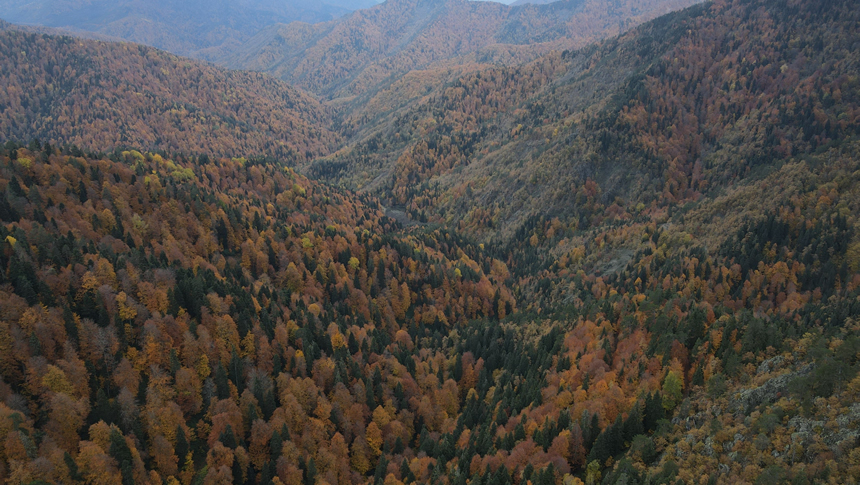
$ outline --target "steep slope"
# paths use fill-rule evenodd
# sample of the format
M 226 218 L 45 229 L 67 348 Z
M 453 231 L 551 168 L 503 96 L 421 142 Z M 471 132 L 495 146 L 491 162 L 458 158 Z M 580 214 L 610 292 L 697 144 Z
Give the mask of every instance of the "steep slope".
M 604 226 L 588 235 L 565 236 L 563 226 L 535 226 L 533 238 L 570 247 L 549 269 L 527 268 L 530 258 L 517 258 L 513 272 L 489 250 L 446 230 L 402 234 L 375 201 L 313 182 L 274 161 L 167 157 L 128 150 L 103 159 L 41 145 L 6 142 L 0 150 L 0 386 L 0 479 L 13 483 L 128 482 L 156 485 L 171 480 L 215 482 L 323 479 L 330 483 L 367 483 L 382 475 L 403 483 L 466 478 L 483 482 L 562 484 L 604 476 L 609 484 L 687 481 L 703 476 L 726 484 L 772 477 L 846 480 L 858 471 L 849 460 L 832 461 L 833 453 L 856 453 L 860 295 L 860 242 L 856 214 L 860 213 L 860 145 L 824 152 L 677 217 L 658 216 Z M 760 219 L 743 224 L 711 255 L 691 233 L 712 210 L 746 209 Z M 632 242 L 638 245 L 623 272 L 603 277 L 587 267 L 596 255 Z M 510 285 L 523 296 L 524 311 L 517 310 Z
M 264 71 L 315 92 L 332 97 L 352 96 L 374 90 L 406 72 L 487 50 L 481 56 L 486 63 L 506 58 L 496 51 L 513 51 L 512 60 L 529 59 L 550 49 L 584 45 L 671 10 L 692 4 L 689 0 L 650 0 L 646 2 L 615 2 L 610 6 L 599 0 L 566 0 L 549 5 L 512 7 L 492 2 L 476 2 L 465 0 L 392 0 L 373 8 L 359 11 L 332 22 L 315 25 L 295 24 L 272 27 L 260 33 L 237 53 L 220 61 L 231 67 Z
M 408 78 L 375 96 L 361 116 L 378 125 L 377 133 L 331 157 L 302 165 L 334 180 L 362 183 L 437 224 L 398 227 L 374 198 L 309 180 L 274 159 L 225 157 L 114 150 L 107 156 L 64 146 L 8 141 L 0 146 L 0 480 L 11 483 L 332 483 L 565 484 L 588 483 L 852 483 L 860 479 L 860 337 L 860 142 L 858 138 L 857 13 L 852 1 L 728 0 L 673 14 L 599 46 L 548 56 L 519 68 L 479 68 L 418 96 L 419 104 L 397 104 L 415 84 Z M 142 49 L 153 61 L 134 73 L 148 80 L 166 66 L 162 53 Z M 196 98 L 223 100 L 221 83 L 199 83 Z M 21 80 L 22 92 L 43 93 L 41 79 Z M 27 109 L 31 98 L 16 91 L 11 98 Z M 60 132 L 77 120 L 53 120 Z
M 413 218 L 458 223 L 488 237 L 510 236 L 529 216 L 558 217 L 568 224 L 585 228 L 606 218 L 630 217 L 646 207 L 693 200 L 757 172 L 857 134 L 858 99 L 851 67 L 858 61 L 849 47 L 857 41 L 855 13 L 846 9 L 847 2 L 831 2 L 819 8 L 753 1 L 710 4 L 661 18 L 596 47 L 547 56 L 525 66 L 479 70 L 421 95 L 421 103 L 399 107 L 388 102 L 398 98 L 385 90 L 367 103 L 370 108 L 351 124 L 359 125 L 375 111 L 388 114 L 367 124 L 373 128 L 358 132 L 360 141 L 330 157 L 308 164 L 309 173 L 377 193 L 408 210 Z
M 411 375 L 436 375 L 422 363 L 420 374 L 407 351 L 423 344 L 428 361 L 441 359 L 441 333 L 471 320 L 514 310 L 502 262 L 469 258 L 462 251 L 477 252 L 446 231 L 419 238 L 395 234 L 396 223 L 384 216 L 377 203 L 309 181 L 271 159 L 170 158 L 129 150 L 102 159 L 33 142 L 25 147 L 9 141 L 0 150 L 0 429 L 5 442 L 39 435 L 42 451 L 19 455 L 15 445 L 1 447 L 0 478 L 5 482 L 42 480 L 49 483 L 92 482 L 157 484 L 195 478 L 226 483 L 263 475 L 263 483 L 318 471 L 333 483 L 360 483 L 375 450 L 364 448 L 362 406 L 395 405 L 404 410 L 413 397 L 424 398 Z M 212 446 L 217 454 L 230 435 L 244 442 L 254 426 L 250 448 L 260 462 L 244 469 L 206 465 Z M 315 414 L 321 427 L 298 442 L 308 418 L 305 397 L 329 410 Z M 272 439 L 296 443 L 312 462 L 281 459 L 282 450 Z M 109 437 L 134 449 L 136 457 L 97 445 Z M 322 460 L 315 438 L 331 443 L 332 460 Z M 457 386 L 451 380 L 439 401 L 456 402 Z M 434 430 L 438 413 L 432 405 L 421 413 Z M 32 337 L 41 350 L 20 347 Z M 357 442 L 351 471 L 348 445 Z M 255 412 L 247 427 L 241 424 L 245 412 Z M 413 440 L 398 428 L 404 443 Z M 47 421 L 32 418 L 44 411 Z M 259 426 L 273 426 L 261 436 Z M 396 418 L 411 427 L 411 418 Z M 44 381 L 28 376 L 49 375 Z M 59 459 L 56 466 L 39 466 Z
M 850 481 L 859 472 L 852 460 L 833 460 L 833 455 L 857 455 L 860 288 L 860 143 L 853 141 L 786 165 L 760 181 L 744 181 L 717 198 L 682 208 L 572 233 L 556 221 L 535 224 L 518 238 L 534 251 L 499 260 L 496 248 L 474 244 L 446 229 L 402 233 L 374 200 L 310 181 L 274 160 L 165 156 L 128 150 L 103 158 L 37 144 L 4 143 L 0 155 L 0 479 L 14 483 L 231 483 L 326 482 L 330 483 L 413 482 L 556 484 L 605 481 L 610 484 L 695 482 L 703 477 L 714 483 Z M 704 225 L 733 228 L 714 251 L 695 232 Z M 633 250 L 617 272 L 593 268 L 603 253 Z M 719 223 L 722 212 L 746 212 L 743 224 Z
M 4 18 L 11 22 L 95 33 L 153 46 L 181 55 L 209 59 L 223 55 L 240 45 L 261 29 L 279 22 L 303 21 L 312 23 L 332 20 L 355 8 L 305 0 L 278 1 L 266 0 L 219 0 L 215 1 L 185 0 L 125 0 L 119 1 L 91 0 L 83 2 L 72 2 L 60 0 L 40 0 L 36 1 L 2 0 L 0 6 Z M 352 2 L 354 7 L 368 7 L 374 2 Z
M 131 145 L 157 149 L 230 155 L 267 154 L 294 159 L 325 154 L 338 139 L 328 128 L 331 124 L 328 112 L 313 98 L 281 82 L 260 74 L 233 72 L 183 59 L 151 48 L 136 45 L 88 41 L 66 37 L 28 34 L 14 31 L 0 33 L 0 109 L 0 130 L 5 136 L 26 139 L 36 137 L 54 144 L 74 144 L 94 150 L 113 150 L 116 146 Z

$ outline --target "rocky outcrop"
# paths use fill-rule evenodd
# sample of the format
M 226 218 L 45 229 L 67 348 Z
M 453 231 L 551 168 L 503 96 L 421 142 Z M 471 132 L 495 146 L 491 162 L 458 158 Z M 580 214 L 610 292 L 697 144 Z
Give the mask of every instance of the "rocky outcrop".
M 731 400 L 730 407 L 733 411 L 745 414 L 750 410 L 764 403 L 774 402 L 789 391 L 788 387 L 795 378 L 809 374 L 813 368 L 812 364 L 807 364 L 794 372 L 781 375 L 768 380 L 762 385 L 757 388 L 742 390 Z M 767 364 L 771 361 L 765 361 L 759 368 L 759 373 L 762 374 L 762 367 L 767 365 L 768 371 L 773 364 Z
M 860 403 L 855 403 L 844 413 L 836 418 L 836 426 L 828 427 L 826 421 L 800 416 L 795 416 L 789 422 L 789 427 L 794 430 L 792 434 L 792 442 L 800 444 L 805 446 L 818 439 L 835 453 L 845 448 L 855 448 L 860 442 L 860 426 Z

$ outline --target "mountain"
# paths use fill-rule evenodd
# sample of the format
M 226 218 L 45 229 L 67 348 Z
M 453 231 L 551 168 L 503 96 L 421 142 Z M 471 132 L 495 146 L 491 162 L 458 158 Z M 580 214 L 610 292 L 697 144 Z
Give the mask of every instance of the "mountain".
M 369 8 L 373 6 L 378 4 L 383 3 L 383 0 L 328 0 L 325 4 L 346 9 L 352 11 Z
M 512 7 L 492 2 L 476 2 L 465 0 L 392 0 L 372 8 L 358 11 L 333 21 L 314 25 L 298 23 L 272 26 L 259 33 L 236 52 L 218 61 L 231 67 L 267 72 L 316 93 L 332 98 L 358 95 L 376 90 L 410 71 L 441 65 L 458 58 L 475 55 L 486 63 L 527 60 L 551 49 L 578 46 L 612 35 L 660 14 L 695 3 L 690 0 L 651 0 L 644 2 L 616 2 L 610 5 L 600 0 L 565 0 L 548 5 Z
M 312 97 L 266 75 L 231 71 L 177 57 L 149 47 L 7 31 L 0 33 L 0 84 L 4 88 L 0 94 L 0 126 L 5 137 L 37 138 L 55 144 L 73 144 L 92 150 L 112 150 L 116 147 L 131 145 L 144 148 L 241 156 L 269 154 L 296 160 L 328 153 L 339 140 L 329 128 L 331 121 L 329 112 Z
M 524 66 L 486 68 L 456 79 L 446 79 L 418 95 L 419 102 L 397 105 L 399 83 L 373 97 L 343 123 L 355 128 L 353 143 L 327 158 L 307 162 L 306 171 L 335 183 L 375 193 L 397 206 L 404 206 L 414 219 L 461 224 L 490 238 L 511 237 L 531 216 L 558 217 L 570 224 L 588 227 L 598 212 L 580 201 L 596 195 L 595 203 L 607 208 L 617 204 L 631 218 L 637 207 L 691 201 L 781 161 L 815 151 L 857 133 L 852 121 L 857 99 L 842 93 L 838 104 L 827 91 L 854 93 L 840 84 L 850 79 L 851 56 L 844 52 L 853 40 L 848 26 L 853 19 L 817 24 L 793 16 L 794 9 L 773 7 L 747 19 L 750 3 L 699 6 L 663 17 L 594 47 L 548 55 Z M 811 43 L 808 53 L 788 42 L 767 40 L 787 36 L 787 29 L 795 29 L 799 38 Z M 750 43 L 740 43 L 721 26 L 740 24 Z M 818 40 L 834 47 L 839 57 L 812 48 Z M 835 82 L 831 88 L 810 88 Z M 835 24 L 846 30 L 829 31 Z
M 247 126 L 210 114 L 176 124 L 196 131 L 154 151 L 124 145 L 97 153 L 65 143 L 42 143 L 24 128 L 0 144 L 0 479 L 5 483 L 499 484 L 856 483 L 860 413 L 860 86 L 856 75 L 859 13 L 854 1 L 722 0 L 675 12 L 595 45 L 543 55 L 522 65 L 472 65 L 414 71 L 351 104 L 340 101 L 334 119 L 307 100 L 302 114 L 341 133 L 277 131 L 307 151 L 277 156 L 222 148 L 238 136 L 223 126 L 258 127 L 252 140 L 267 140 L 289 105 L 264 118 L 270 91 L 292 100 L 311 99 L 264 76 L 232 73 L 178 59 L 153 49 L 11 32 L 2 34 L 5 77 L 0 107 L 15 106 L 3 122 L 49 123 L 59 132 L 99 133 L 131 112 L 148 114 L 136 96 L 109 98 L 113 110 L 101 107 L 113 75 L 153 101 L 180 93 L 218 113 L 236 92 Z M 87 123 L 32 105 L 80 73 L 89 61 L 97 67 L 68 98 Z M 152 116 L 130 127 L 132 134 L 165 117 L 157 101 Z M 165 85 L 168 73 L 181 80 L 200 70 L 199 81 Z M 83 49 L 75 62 L 61 52 Z M 219 151 L 197 151 L 211 142 Z
M 14 31 L 55 36 L 71 36 L 85 39 L 106 41 L 107 42 L 122 42 L 122 39 L 113 37 L 106 35 L 93 32 L 71 29 L 57 28 L 34 25 L 25 25 L 9 23 L 4 20 L 0 19 L 0 31 Z
M 396 233 L 397 223 L 384 215 L 376 201 L 351 195 L 306 179 L 275 160 L 164 156 L 129 149 L 103 158 L 33 142 L 26 146 L 5 143 L 0 160 L 0 267 L 0 434 L 11 440 L 37 435 L 53 449 L 39 458 L 58 455 L 63 466 L 31 468 L 11 445 L 3 445 L 0 478 L 13 482 L 22 476 L 49 482 L 155 483 L 206 477 L 206 482 L 232 483 L 234 477 L 257 475 L 292 478 L 308 467 L 335 483 L 357 481 L 375 455 L 374 447 L 348 451 L 355 438 L 347 417 L 360 410 L 339 398 L 380 409 L 388 403 L 403 410 L 418 391 L 408 373 L 418 371 L 403 353 L 406 374 L 380 376 L 380 356 L 394 364 L 384 334 L 412 326 L 417 345 L 435 346 L 445 328 L 515 309 L 501 262 L 489 260 L 448 232 L 417 238 Z M 309 408 L 291 399 L 280 404 L 278 386 L 303 386 L 307 397 L 329 411 L 319 411 L 321 440 L 335 421 L 341 429 L 330 437 L 331 461 L 311 458 L 310 464 L 280 460 L 281 445 L 298 439 Z M 208 440 L 232 444 L 226 435 L 244 437 L 254 427 L 250 448 L 261 465 L 241 468 L 207 467 Z M 42 396 L 23 392 L 26 380 L 34 371 L 48 377 L 29 389 Z M 33 421 L 28 406 L 31 401 L 48 413 L 44 422 Z M 24 350 L 21 335 L 30 335 L 42 350 Z M 344 383 L 356 379 L 368 380 L 355 395 Z M 434 430 L 438 413 L 432 405 L 423 416 Z M 457 399 L 454 380 L 445 386 L 446 400 Z M 413 347 L 402 331 L 395 345 Z M 258 428 L 270 420 L 277 436 Z M 246 428 L 241 415 L 256 412 Z M 477 261 L 464 257 L 463 250 L 476 254 Z M 208 428 L 210 408 L 217 424 Z M 378 365 L 365 369 L 370 358 Z
M 91 32 L 157 47 L 180 55 L 206 59 L 214 59 L 236 48 L 261 29 L 274 24 L 301 21 L 313 23 L 332 20 L 356 8 L 364 8 L 376 4 L 371 0 L 320 2 L 305 0 L 278 1 L 272 0 L 219 0 L 215 1 L 141 0 L 108 1 L 104 0 L 41 0 L 37 1 L 13 0 L 1 0 L 0 5 L 3 18 L 14 23 L 60 28 L 83 32 Z

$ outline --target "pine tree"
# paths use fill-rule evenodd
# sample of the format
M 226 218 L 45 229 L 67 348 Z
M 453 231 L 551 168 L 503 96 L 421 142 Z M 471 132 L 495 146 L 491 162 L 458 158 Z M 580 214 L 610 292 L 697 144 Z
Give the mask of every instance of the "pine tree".
M 700 386 L 704 385 L 704 377 L 703 366 L 701 363 L 697 368 L 693 375 L 692 380 L 692 385 L 696 386 Z
M 184 461 L 190 449 L 185 433 L 181 426 L 177 426 L 176 435 L 176 441 L 175 452 L 180 461 Z
M 219 436 L 219 440 L 224 446 L 228 448 L 235 449 L 238 445 L 237 440 L 231 425 L 229 423 L 226 428 Z
M 109 451 L 109 455 L 115 459 L 120 466 L 123 483 L 123 485 L 134 485 L 134 480 L 131 467 L 133 462 L 133 457 L 130 449 L 121 433 L 115 429 L 112 429 L 109 436 L 110 444 Z
M 644 434 L 645 430 L 643 422 L 642 410 L 638 401 L 631 410 L 627 418 L 624 422 L 623 429 L 623 438 L 624 442 L 628 443 L 632 442 L 633 438 L 638 435 Z
M 82 204 L 87 202 L 88 198 L 87 190 L 86 186 L 83 181 L 82 179 L 79 183 L 78 189 L 78 193 L 79 199 Z
M 272 435 L 270 442 L 270 456 L 272 461 L 275 462 L 281 456 L 282 452 L 283 444 L 283 440 L 280 434 L 276 430 Z
M 307 463 L 307 467 L 305 471 L 305 475 L 304 480 L 305 485 L 316 485 L 317 470 L 314 459 L 312 457 Z

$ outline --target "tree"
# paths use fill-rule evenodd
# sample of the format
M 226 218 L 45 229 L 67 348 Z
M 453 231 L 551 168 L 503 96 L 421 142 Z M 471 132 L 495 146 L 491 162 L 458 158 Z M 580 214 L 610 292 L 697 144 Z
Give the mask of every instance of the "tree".
M 160 473 L 164 476 L 172 476 L 177 474 L 179 460 L 177 456 L 174 452 L 174 447 L 169 443 L 165 437 L 161 435 L 157 435 L 152 441 L 152 456 Z M 184 433 L 181 434 L 184 438 Z
M 666 411 L 672 411 L 680 402 L 683 396 L 683 383 L 680 377 L 673 371 L 669 371 L 665 377 L 662 389 L 663 399 L 662 403 L 663 407 Z
M 115 459 L 119 465 L 123 485 L 134 485 L 135 482 L 132 470 L 134 459 L 131 450 L 126 442 L 125 438 L 117 429 L 113 428 L 110 433 L 109 440 L 110 440 L 109 455 Z M 154 450 L 159 451 L 164 451 L 159 445 L 157 439 L 154 443 Z M 169 460 L 158 457 L 157 460 L 160 464 Z M 165 440 L 164 443 L 167 447 L 172 448 Z M 172 457 L 172 449 L 170 449 L 170 454 Z
M 366 438 L 369 449 L 374 457 L 379 457 L 382 451 L 383 438 L 381 430 L 373 420 L 367 427 L 366 432 Z
M 65 394 L 59 393 L 52 395 L 49 400 L 49 420 L 45 428 L 58 445 L 67 451 L 76 449 L 80 440 L 79 431 L 85 423 L 85 419 L 89 412 L 89 406 L 86 398 L 76 400 Z
M 586 471 L 586 478 L 585 483 L 588 485 L 595 485 L 600 483 L 602 466 L 597 460 L 589 462 Z
M 76 462 L 81 474 L 85 478 L 86 483 L 96 485 L 114 485 L 123 483 L 124 478 L 116 467 L 115 462 L 103 449 L 94 443 L 89 441 L 84 441 L 80 443 L 80 450 Z
M 353 469 L 357 471 L 362 475 L 364 475 L 371 469 L 371 465 L 369 457 L 370 451 L 365 440 L 360 437 L 356 437 L 352 444 L 350 461 Z

